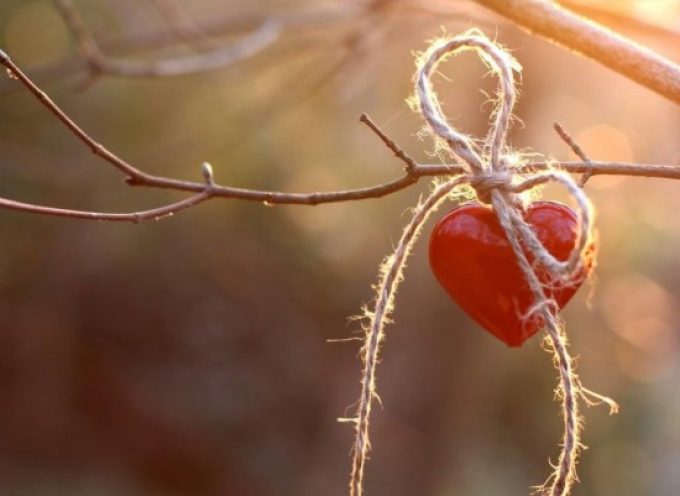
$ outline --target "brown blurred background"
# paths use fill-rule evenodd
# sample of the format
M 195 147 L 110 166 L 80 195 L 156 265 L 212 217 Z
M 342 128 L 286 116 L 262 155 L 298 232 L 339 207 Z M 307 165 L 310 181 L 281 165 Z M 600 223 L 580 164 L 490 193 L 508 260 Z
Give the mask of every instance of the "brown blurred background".
M 0 211 L 0 493 L 10 495 L 112 495 L 339 496 L 345 494 L 351 426 L 337 423 L 358 396 L 357 342 L 327 344 L 328 339 L 349 337 L 359 329 L 347 319 L 370 301 L 379 263 L 396 241 L 408 209 L 428 186 L 424 183 L 384 199 L 313 207 L 264 205 L 216 200 L 161 222 L 130 225 L 95 223 Z M 401 165 L 356 118 L 365 111 L 418 160 L 431 161 L 432 141 L 416 138 L 422 121 L 404 104 L 411 91 L 414 53 L 431 37 L 477 25 L 511 49 L 524 67 L 522 96 L 512 137 L 514 146 L 561 159 L 573 158 L 551 129 L 558 119 L 594 159 L 678 164 L 680 160 L 680 107 L 602 67 L 531 36 L 467 2 L 398 2 L 354 20 L 288 29 L 277 43 L 257 56 L 227 68 L 190 76 L 150 80 L 101 77 L 91 85 L 57 10 L 47 0 L 3 0 L 0 4 L 0 45 L 94 136 L 146 172 L 198 180 L 201 161 L 212 162 L 218 182 L 237 186 L 290 191 L 332 190 L 374 184 L 397 176 Z M 557 376 L 538 338 L 512 351 L 480 329 L 451 302 L 428 271 L 425 238 L 417 246 L 397 301 L 396 324 L 389 327 L 378 381 L 384 407 L 375 412 L 367 488 L 368 495 L 468 495 L 525 494 L 548 475 L 548 458 L 556 459 L 561 425 L 553 395 Z M 599 265 L 591 292 L 585 287 L 564 313 L 584 385 L 619 400 L 622 413 L 610 419 L 604 407 L 588 410 L 578 494 L 594 496 L 680 495 L 680 309 L 680 184 L 664 180 L 594 177 L 586 188 L 598 210 Z M 181 198 L 179 193 L 128 188 L 111 167 L 93 157 L 15 82 L 5 78 L 0 83 L 0 196 L 57 206 L 115 212 L 148 208 Z M 134 34 L 171 32 L 155 1 L 77 1 L 88 24 L 109 54 L 142 60 L 187 54 L 238 38 L 243 32 L 212 33 L 194 44 L 173 39 L 149 51 L 120 41 Z M 679 62 L 680 0 L 629 0 L 583 2 L 623 32 Z M 474 135 L 484 134 L 490 105 L 480 90 L 492 92 L 495 82 L 471 54 L 444 65 L 437 84 L 452 122 Z M 179 3 L 195 27 L 227 17 L 291 14 L 321 2 L 193 0 Z

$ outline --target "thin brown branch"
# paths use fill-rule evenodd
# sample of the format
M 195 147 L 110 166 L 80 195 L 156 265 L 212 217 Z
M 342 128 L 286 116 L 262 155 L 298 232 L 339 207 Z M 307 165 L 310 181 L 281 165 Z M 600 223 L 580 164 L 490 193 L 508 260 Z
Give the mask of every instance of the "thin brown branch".
M 592 162 L 581 147 L 576 142 L 568 132 L 563 128 L 559 122 L 555 122 L 553 126 L 559 136 L 581 160 L 585 165 L 590 165 Z M 585 173 L 584 173 L 578 185 L 582 188 L 586 185 L 587 181 L 595 174 L 592 169 Z
M 282 30 L 298 31 L 304 28 L 322 28 L 326 26 L 338 26 L 345 22 L 358 20 L 362 13 L 366 12 L 366 7 L 356 3 L 345 3 L 341 5 L 310 5 L 301 9 L 279 12 L 272 14 L 259 11 L 233 13 L 196 20 L 193 24 L 196 28 L 191 32 L 184 32 L 184 42 L 194 45 L 206 39 L 215 40 L 216 45 L 221 38 L 251 33 L 268 21 L 278 22 Z M 177 43 L 177 33 L 166 30 L 150 29 L 117 34 L 96 43 L 99 51 L 105 53 L 109 59 L 132 56 L 159 49 L 172 49 Z M 84 71 L 93 72 L 93 68 L 86 58 L 78 55 L 67 57 L 55 63 L 33 66 L 27 69 L 34 81 L 42 83 L 76 75 Z M 422 13 L 453 16 L 463 19 L 474 19 L 477 23 L 490 25 L 490 22 L 467 11 L 447 9 L 433 9 L 414 3 L 404 4 L 398 3 L 394 5 L 390 3 L 388 10 Z M 9 91 L 14 87 L 7 81 L 0 81 L 0 92 Z M 155 2 L 167 3 L 168 0 L 151 0 Z
M 22 203 L 0 198 L 0 207 L 29 212 L 83 219 L 129 221 L 155 218 L 187 208 L 211 198 L 226 198 L 260 202 L 267 204 L 316 205 L 326 203 L 350 201 L 382 197 L 410 187 L 424 177 L 438 176 L 469 175 L 468 169 L 458 164 L 418 164 L 392 140 L 367 115 L 360 118 L 405 165 L 405 174 L 394 180 L 368 187 L 338 191 L 302 193 L 291 193 L 240 188 L 215 184 L 210 166 L 203 165 L 204 182 L 187 181 L 148 174 L 129 163 L 95 140 L 75 122 L 13 62 L 7 54 L 0 50 L 0 64 L 4 66 L 12 77 L 16 79 L 74 135 L 95 154 L 124 174 L 129 185 L 196 193 L 192 198 L 157 209 L 129 214 L 112 214 L 67 210 Z M 574 173 L 594 173 L 600 175 L 621 175 L 680 179 L 680 166 L 620 163 L 616 162 L 558 162 L 536 161 L 524 164 L 515 169 L 518 174 L 531 173 L 541 169 L 558 168 Z
M 257 10 L 250 12 L 239 12 L 235 14 L 229 10 L 221 16 L 213 16 L 195 21 L 196 30 L 195 34 L 201 38 L 207 37 L 220 38 L 247 33 L 267 21 L 274 21 L 280 24 L 285 29 L 315 28 L 339 24 L 345 21 L 353 21 L 363 12 L 363 8 L 355 4 L 346 3 L 342 5 L 333 5 L 312 3 L 303 8 L 280 11 L 274 14 Z M 125 32 L 99 43 L 107 52 L 136 52 L 140 50 L 166 49 L 175 44 L 177 38 L 166 30 L 151 30 L 135 32 Z M 192 34 L 187 33 L 187 41 L 197 41 Z
M 575 51 L 579 52 L 677 102 L 680 98 L 680 70 L 677 65 L 622 37 L 547 0 L 471 0 L 476 4 L 485 6 L 524 27 Z M 281 29 L 321 26 L 358 18 L 366 9 L 360 5 L 347 3 L 340 6 L 313 6 L 298 11 L 284 12 L 272 15 L 260 12 L 240 13 L 196 21 L 196 36 L 218 37 L 246 32 L 254 33 L 268 21 L 278 24 Z M 130 32 L 97 44 L 101 53 L 133 53 L 156 48 L 166 48 L 177 41 L 175 35 L 166 31 Z M 563 0 L 564 4 L 577 12 L 606 21 L 615 17 L 617 27 L 628 19 L 636 30 L 676 38 L 678 33 L 610 12 L 606 19 L 603 13 L 587 10 L 574 0 Z M 43 81 L 74 74 L 89 63 L 70 58 L 61 63 L 31 69 L 31 74 Z M 112 64 L 108 69 L 114 72 L 131 72 L 131 77 L 153 77 L 164 74 L 165 67 L 134 66 L 141 63 L 115 60 L 124 65 Z M 236 61 L 228 57 L 230 47 L 226 47 L 225 61 L 221 66 L 218 57 L 205 64 L 191 58 L 180 60 L 179 69 L 172 63 L 169 71 L 197 71 L 213 69 Z M 451 12 L 442 5 L 444 1 L 456 7 L 451 0 L 440 0 L 438 3 L 427 2 L 422 5 L 407 3 L 396 7 L 434 12 L 446 15 L 475 15 L 454 8 Z M 190 42 L 194 35 L 186 32 Z M 57 0 L 69 4 L 71 0 Z
M 389 149 L 394 153 L 394 155 L 405 163 L 405 170 L 410 175 L 416 173 L 418 165 L 414 159 L 412 158 L 400 147 L 379 128 L 377 124 L 372 121 L 368 115 L 364 113 L 360 117 L 360 121 L 368 126 L 380 139 L 385 145 Z
M 131 178 L 145 176 L 145 174 L 103 146 L 92 138 L 76 123 L 43 91 L 16 65 L 6 53 L 0 50 L 0 63 L 6 67 L 13 77 L 19 80 L 58 120 L 82 142 L 90 149 L 93 154 L 99 156 L 108 162 Z
M 680 165 L 652 164 L 629 163 L 623 162 L 592 161 L 588 163 L 569 161 L 532 161 L 515 168 L 514 172 L 518 174 L 528 174 L 541 170 L 553 168 L 576 174 L 591 173 L 595 175 L 608 175 L 653 178 L 680 180 Z M 454 164 L 419 164 L 416 175 L 423 176 L 437 176 L 465 174 L 462 166 Z
M 270 19 L 266 20 L 251 32 L 232 44 L 197 54 L 154 61 L 138 61 L 111 59 L 104 54 L 71 0 L 54 0 L 76 42 L 81 56 L 87 63 L 94 74 L 102 73 L 113 76 L 143 78 L 169 77 L 203 72 L 225 67 L 239 61 L 253 56 L 272 44 L 279 38 L 281 27 L 277 21 Z
M 413 172 L 388 182 L 373 186 L 348 190 L 328 192 L 294 193 L 248 189 L 214 185 L 212 192 L 213 197 L 229 198 L 273 204 L 312 205 L 378 198 L 406 189 L 423 177 L 465 175 L 470 175 L 464 166 L 456 164 L 421 164 L 416 167 Z M 572 173 L 589 173 L 599 175 L 617 175 L 653 178 L 680 179 L 680 165 L 664 165 L 609 162 L 593 162 L 586 164 L 579 162 L 562 162 L 536 161 L 527 163 L 514 170 L 518 174 L 530 174 L 538 170 L 557 168 Z M 127 182 L 133 186 L 141 186 L 191 192 L 201 191 L 204 187 L 201 183 L 155 176 L 146 176 L 142 179 L 132 179 Z
M 16 201 L 0 197 L 0 208 L 35 214 L 68 218 L 115 222 L 128 222 L 137 223 L 148 220 L 159 220 L 165 217 L 171 216 L 180 211 L 197 205 L 209 199 L 212 195 L 209 187 L 204 186 L 204 192 L 198 194 L 183 200 L 157 208 L 129 213 L 110 213 L 76 210 L 57 208 L 21 202 Z
M 353 5 L 345 4 L 341 6 L 311 5 L 307 8 L 273 14 L 259 12 L 231 13 L 196 21 L 197 32 L 201 32 L 201 39 L 208 37 L 216 40 L 220 38 L 251 33 L 268 21 L 278 23 L 282 29 L 295 29 L 321 27 L 340 24 L 346 21 L 356 19 L 360 12 L 359 8 Z M 177 42 L 176 35 L 165 30 L 142 30 L 135 32 L 125 32 L 97 43 L 100 49 L 110 57 L 136 55 L 152 50 L 173 48 Z M 82 56 L 70 56 L 59 62 L 29 68 L 29 72 L 34 80 L 45 82 L 79 74 L 82 70 L 93 70 Z M 0 84 L 0 91 L 6 91 L 13 86 L 2 80 Z
M 246 34 L 252 31 L 266 22 L 271 21 L 278 23 L 283 29 L 292 30 L 306 28 L 322 28 L 326 26 L 335 26 L 344 22 L 356 20 L 364 12 L 364 8 L 355 4 L 345 3 L 341 5 L 311 4 L 304 8 L 281 11 L 273 14 L 259 10 L 250 12 L 240 12 L 236 14 L 230 11 L 221 16 L 212 16 L 208 18 L 194 21 L 196 27 L 195 34 L 201 39 L 205 37 L 218 38 Z M 177 40 L 174 34 L 164 30 L 148 30 L 150 31 L 125 32 L 102 41 L 98 44 L 108 53 L 137 53 L 143 51 L 172 48 Z M 186 33 L 187 41 L 199 41 L 192 34 Z
M 529 31 L 540 35 L 558 44 L 592 59 L 628 78 L 652 90 L 680 105 L 680 66 L 652 51 L 584 17 L 578 15 L 549 0 L 472 0 L 479 4 L 483 5 L 509 19 Z
M 555 122 L 553 126 L 557 133 L 562 139 L 579 158 L 586 164 L 591 162 L 591 161 L 580 146 L 575 141 L 567 131 L 563 127 L 559 122 Z
M 347 190 L 326 192 L 296 193 L 250 189 L 216 185 L 211 189 L 212 197 L 227 198 L 259 202 L 269 205 L 279 204 L 298 205 L 315 205 L 327 203 L 333 203 L 383 197 L 404 189 L 414 184 L 421 177 L 428 175 L 424 173 L 416 176 L 405 175 L 391 181 L 368 187 Z M 204 188 L 201 183 L 174 179 L 157 176 L 149 176 L 142 180 L 131 180 L 127 182 L 131 185 L 167 189 L 178 191 L 197 192 Z
M 123 60 L 104 59 L 100 69 L 106 74 L 116 76 L 142 78 L 170 77 L 204 72 L 223 68 L 242 60 L 252 57 L 271 45 L 279 38 L 281 29 L 278 23 L 272 20 L 264 22 L 252 32 L 241 38 L 235 43 L 198 54 L 155 61 L 146 62 Z

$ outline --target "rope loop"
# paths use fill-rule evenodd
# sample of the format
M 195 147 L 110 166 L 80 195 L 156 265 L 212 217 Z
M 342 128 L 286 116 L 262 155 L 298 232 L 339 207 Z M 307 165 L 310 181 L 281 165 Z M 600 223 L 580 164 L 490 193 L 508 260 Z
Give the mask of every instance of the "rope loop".
M 522 69 L 512 56 L 477 29 L 472 29 L 458 36 L 437 40 L 419 57 L 415 85 L 419 109 L 431 131 L 445 142 L 453 155 L 465 162 L 469 169 L 469 183 L 475 191 L 479 201 L 492 205 L 508 237 L 514 237 L 548 270 L 550 278 L 555 281 L 570 281 L 582 276 L 583 261 L 592 242 L 591 225 L 593 215 L 590 203 L 570 175 L 555 170 L 522 177 L 513 186 L 513 170 L 508 161 L 509 150 L 506 143 L 517 93 L 514 75 Z M 455 129 L 446 119 L 431 81 L 431 76 L 440 64 L 450 56 L 468 50 L 475 50 L 482 60 L 499 79 L 496 106 L 492 114 L 492 122 L 483 147 L 479 147 L 472 138 Z M 520 193 L 549 181 L 557 182 L 563 185 L 575 200 L 578 219 L 577 243 L 566 261 L 557 260 L 538 240 L 533 230 L 524 220 Z M 491 193 L 494 189 L 504 193 L 493 202 Z M 499 209 L 508 210 L 507 215 L 502 215 Z M 536 295 L 545 293 L 542 288 Z
M 478 30 L 472 29 L 458 36 L 435 41 L 419 59 L 415 85 L 419 109 L 430 130 L 445 142 L 453 155 L 461 159 L 468 167 L 467 183 L 474 189 L 479 200 L 490 205 L 504 231 L 516 259 L 533 297 L 533 304 L 527 315 L 521 316 L 527 319 L 538 318 L 543 323 L 554 351 L 555 363 L 560 375 L 559 395 L 562 400 L 564 431 L 560 458 L 543 492 L 551 496 L 567 496 L 576 478 L 576 461 L 580 444 L 580 422 L 578 401 L 582 392 L 579 380 L 573 369 L 572 359 L 568 352 L 566 335 L 557 317 L 559 305 L 553 298 L 550 286 L 572 283 L 585 275 L 583 269 L 592 241 L 592 208 L 588 199 L 570 175 L 558 170 L 550 170 L 515 178 L 508 159 L 509 153 L 506 141 L 516 97 L 515 74 L 521 69 L 513 57 Z M 481 148 L 475 141 L 449 124 L 443 112 L 430 78 L 440 63 L 450 56 L 465 50 L 474 50 L 498 78 L 497 98 L 490 128 Z M 578 220 L 575 245 L 565 261 L 557 260 L 542 243 L 524 217 L 524 209 L 520 194 L 548 182 L 556 182 L 564 186 L 575 201 Z M 539 266 L 542 271 L 546 269 L 549 281 L 544 283 L 545 277 L 539 277 L 537 270 Z M 529 255 L 538 263 L 532 265 Z
M 548 291 L 577 280 L 582 274 L 583 262 L 590 246 L 592 214 L 589 200 L 571 177 L 562 171 L 554 170 L 518 175 L 506 145 L 506 140 L 516 96 L 514 74 L 522 69 L 508 53 L 487 38 L 479 30 L 473 29 L 456 37 L 435 41 L 419 59 L 415 85 L 418 108 L 432 132 L 447 144 L 452 154 L 467 164 L 465 173 L 452 175 L 443 182 L 436 181 L 432 191 L 417 205 L 394 250 L 385 260 L 381 268 L 374 309 L 364 311 L 367 322 L 361 355 L 363 363 L 361 393 L 354 418 L 355 432 L 350 480 L 350 496 L 363 496 L 364 471 L 369 449 L 369 427 L 372 404 L 376 397 L 376 369 L 385 326 L 394 307 L 396 294 L 408 256 L 429 216 L 461 187 L 467 184 L 474 188 L 480 200 L 490 204 L 506 236 L 534 300 L 524 319 L 540 319 L 547 332 L 547 338 L 560 378 L 558 396 L 561 400 L 564 429 L 560 456 L 548 481 L 536 491 L 547 496 L 567 496 L 576 479 L 576 460 L 581 443 L 580 439 L 581 421 L 579 414 L 579 400 L 583 399 L 590 404 L 597 401 L 613 402 L 582 387 L 568 351 L 566 334 L 557 317 L 559 307 Z M 474 50 L 499 78 L 499 87 L 497 105 L 492 115 L 493 122 L 482 145 L 447 123 L 429 77 L 447 56 L 463 50 Z M 548 251 L 525 220 L 521 193 L 550 181 L 561 183 L 576 201 L 578 220 L 575 247 L 566 261 L 557 260 Z M 549 280 L 538 276 L 536 269 L 548 269 Z

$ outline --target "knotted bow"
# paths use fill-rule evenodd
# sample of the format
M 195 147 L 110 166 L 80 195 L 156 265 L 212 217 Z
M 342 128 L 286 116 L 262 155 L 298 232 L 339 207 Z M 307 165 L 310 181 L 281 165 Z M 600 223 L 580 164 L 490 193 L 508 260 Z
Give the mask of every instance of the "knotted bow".
M 471 30 L 459 36 L 436 42 L 421 56 L 421 62 L 416 77 L 416 90 L 419 109 L 432 131 L 445 142 L 453 155 L 463 160 L 469 169 L 469 183 L 475 190 L 479 200 L 492 205 L 523 269 L 524 250 L 514 248 L 523 245 L 531 252 L 537 262 L 545 267 L 556 282 L 565 283 L 583 275 L 583 266 L 592 237 L 591 231 L 592 209 L 589 200 L 570 175 L 558 170 L 549 170 L 521 176 L 514 173 L 512 163 L 516 163 L 506 151 L 506 141 L 516 97 L 514 70 L 520 68 L 519 64 L 507 53 L 477 30 Z M 484 154 L 469 137 L 456 130 L 445 119 L 430 80 L 431 75 L 442 61 L 452 54 L 471 49 L 477 51 L 482 59 L 499 78 L 498 102 L 494 114 L 493 123 L 486 139 Z M 522 216 L 523 203 L 517 194 L 553 180 L 562 184 L 576 201 L 579 231 L 575 245 L 566 261 L 559 261 L 546 250 Z M 528 282 L 537 297 L 543 292 L 534 271 L 529 264 L 528 270 L 524 270 Z M 531 284 L 535 278 L 537 284 Z
M 579 396 L 590 403 L 605 401 L 614 410 L 614 402 L 582 387 L 573 369 L 565 334 L 557 319 L 557 305 L 545 292 L 548 285 L 567 285 L 583 277 L 592 240 L 592 209 L 588 198 L 568 174 L 555 168 L 521 175 L 505 144 L 516 98 L 514 71 L 520 71 L 520 65 L 505 51 L 474 28 L 456 37 L 435 41 L 419 59 L 415 82 L 418 108 L 429 127 L 437 137 L 444 141 L 454 158 L 458 157 L 466 164 L 467 174 L 452 176 L 436 185 L 428 196 L 418 204 L 393 253 L 383 262 L 374 308 L 363 313 L 370 323 L 365 329 L 366 337 L 361 352 L 363 367 L 360 396 L 355 417 L 350 419 L 355 425 L 355 437 L 349 496 L 361 496 L 363 492 L 363 476 L 369 445 L 369 422 L 373 398 L 377 397 L 375 376 L 384 327 L 392 310 L 398 285 L 402 279 L 406 261 L 419 234 L 428 217 L 460 186 L 471 185 L 480 201 L 490 204 L 504 231 L 534 299 L 534 304 L 526 317 L 538 317 L 544 325 L 560 376 L 560 392 L 564 422 L 564 434 L 560 458 L 548 480 L 540 489 L 551 496 L 567 496 L 576 478 L 575 468 L 580 439 Z M 489 133 L 481 149 L 471 138 L 453 128 L 445 119 L 429 77 L 446 57 L 465 50 L 474 50 L 499 78 L 498 100 Z M 551 181 L 562 184 L 574 199 L 577 206 L 578 230 L 574 247 L 565 261 L 557 260 L 542 244 L 534 231 L 524 219 L 524 203 L 521 193 Z M 537 272 L 538 268 L 549 277 L 540 281 Z

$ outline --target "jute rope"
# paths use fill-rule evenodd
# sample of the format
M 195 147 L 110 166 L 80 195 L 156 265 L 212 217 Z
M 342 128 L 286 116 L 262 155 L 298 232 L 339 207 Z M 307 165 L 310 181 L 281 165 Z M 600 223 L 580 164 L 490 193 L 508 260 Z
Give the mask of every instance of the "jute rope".
M 454 176 L 436 185 L 430 194 L 417 206 L 394 251 L 383 263 L 376 291 L 376 302 L 373 310 L 364 309 L 364 315 L 370 323 L 365 327 L 366 336 L 361 352 L 363 367 L 360 396 L 355 417 L 351 419 L 355 425 L 355 437 L 350 484 L 350 496 L 362 496 L 364 471 L 369 448 L 369 425 L 372 402 L 376 396 L 376 375 L 380 346 L 408 256 L 427 218 L 461 185 L 469 184 L 475 191 L 479 200 L 490 204 L 502 227 L 533 296 L 533 306 L 524 318 L 539 318 L 547 332 L 547 343 L 554 356 L 554 363 L 559 372 L 560 381 L 557 393 L 561 401 L 564 429 L 559 459 L 546 483 L 536 489 L 540 493 L 552 496 L 567 496 L 576 479 L 575 465 L 580 445 L 581 420 L 579 414 L 579 398 L 589 403 L 607 402 L 614 411 L 615 403 L 582 387 L 574 371 L 565 333 L 557 317 L 558 306 L 547 292 L 551 286 L 572 284 L 583 278 L 592 238 L 592 209 L 588 199 L 570 175 L 558 170 L 549 170 L 521 176 L 510 160 L 506 140 L 516 98 L 514 72 L 520 70 L 519 64 L 505 51 L 478 31 L 473 29 L 455 37 L 435 41 L 419 59 L 415 82 L 418 108 L 431 131 L 446 144 L 451 153 L 466 164 L 468 174 Z M 430 79 L 439 64 L 449 56 L 465 50 L 474 50 L 499 78 L 497 101 L 490 130 L 482 148 L 468 136 L 452 127 L 445 118 Z M 578 220 L 575 246 L 565 261 L 557 260 L 542 244 L 531 227 L 524 221 L 524 204 L 520 193 L 551 181 L 563 185 L 575 200 Z M 536 273 L 540 268 L 542 279 Z

